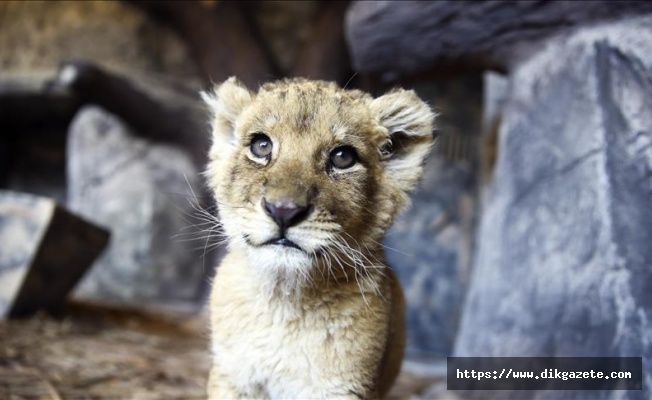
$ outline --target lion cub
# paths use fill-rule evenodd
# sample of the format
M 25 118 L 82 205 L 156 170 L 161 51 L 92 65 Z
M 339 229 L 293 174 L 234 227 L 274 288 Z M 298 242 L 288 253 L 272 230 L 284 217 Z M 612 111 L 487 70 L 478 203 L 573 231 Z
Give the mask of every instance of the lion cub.
M 376 398 L 385 396 L 399 371 L 404 347 L 404 302 L 398 282 L 385 262 L 381 240 L 399 210 L 408 202 L 407 192 L 415 186 L 432 141 L 434 112 L 411 91 L 397 90 L 376 98 L 357 90 L 345 90 L 332 83 L 295 79 L 266 84 L 254 94 L 232 77 L 203 96 L 213 112 L 213 143 L 206 175 L 216 199 L 229 248 L 213 282 L 210 305 L 211 313 L 213 364 L 208 385 L 210 399 L 260 398 L 285 399 L 346 398 Z

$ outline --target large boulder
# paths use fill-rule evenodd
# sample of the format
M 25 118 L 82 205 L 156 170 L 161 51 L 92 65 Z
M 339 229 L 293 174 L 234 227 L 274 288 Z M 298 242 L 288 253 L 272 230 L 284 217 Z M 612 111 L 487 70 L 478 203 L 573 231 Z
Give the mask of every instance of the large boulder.
M 502 121 L 498 159 L 491 191 L 486 202 L 477 238 L 479 246 L 455 351 L 456 356 L 643 356 L 643 391 L 589 393 L 580 391 L 561 393 L 545 391 L 509 394 L 493 392 L 476 393 L 483 399 L 527 398 L 608 399 L 652 399 L 652 204 L 652 17 L 641 18 L 582 29 L 570 36 L 550 40 L 543 50 L 516 68 L 510 78 L 508 96 Z
M 592 1 L 589 7 L 586 2 L 570 1 L 524 1 L 494 0 L 468 2 L 450 1 L 354 1 L 350 7 L 346 20 L 346 35 L 354 67 L 358 71 L 380 74 L 390 79 L 444 67 L 447 74 L 490 69 L 502 71 L 510 70 L 512 65 L 539 48 L 541 40 L 585 23 L 652 12 L 652 3 L 641 1 Z
M 68 197 L 69 207 L 87 218 L 110 228 L 113 236 L 109 247 L 80 285 L 76 293 L 80 297 L 126 303 L 194 307 L 203 297 L 206 281 L 205 271 L 210 271 L 211 261 L 204 261 L 206 240 L 194 240 L 211 234 L 193 226 L 199 222 L 196 208 L 203 202 L 194 195 L 202 192 L 199 173 L 188 154 L 172 146 L 152 143 L 133 136 L 128 128 L 119 119 L 97 107 L 83 107 L 73 121 L 69 131 L 68 154 Z

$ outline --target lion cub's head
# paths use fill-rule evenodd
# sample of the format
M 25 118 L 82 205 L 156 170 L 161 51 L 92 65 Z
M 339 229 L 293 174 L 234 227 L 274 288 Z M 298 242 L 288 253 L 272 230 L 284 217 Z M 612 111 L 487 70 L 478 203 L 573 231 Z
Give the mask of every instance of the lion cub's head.
M 384 233 L 401 207 L 406 204 L 408 191 L 414 187 L 421 173 L 423 161 L 431 145 L 434 114 L 412 91 L 396 90 L 377 98 L 356 90 L 343 90 L 333 83 L 303 80 L 287 80 L 264 85 L 256 94 L 252 92 L 232 77 L 214 89 L 214 93 L 203 96 L 213 111 L 213 141 L 207 175 L 217 201 L 223 226 L 232 246 L 245 248 L 253 264 L 264 268 L 305 273 L 321 258 L 348 249 L 364 259 L 364 253 L 378 247 Z

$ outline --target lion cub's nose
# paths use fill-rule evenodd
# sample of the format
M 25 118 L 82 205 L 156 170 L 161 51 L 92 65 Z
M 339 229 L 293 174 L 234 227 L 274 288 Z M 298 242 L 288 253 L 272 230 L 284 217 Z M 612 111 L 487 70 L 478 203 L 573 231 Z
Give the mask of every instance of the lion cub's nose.
M 310 210 L 310 206 L 302 206 L 297 204 L 291 200 L 285 199 L 269 202 L 263 198 L 263 205 L 266 212 L 279 226 L 283 230 L 297 224 L 305 219 L 308 215 Z

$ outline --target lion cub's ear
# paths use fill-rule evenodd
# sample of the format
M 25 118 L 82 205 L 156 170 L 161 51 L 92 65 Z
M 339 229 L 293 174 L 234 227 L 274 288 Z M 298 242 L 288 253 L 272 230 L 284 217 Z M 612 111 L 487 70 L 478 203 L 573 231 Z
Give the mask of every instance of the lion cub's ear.
M 225 150 L 235 144 L 235 124 L 238 117 L 242 112 L 252 101 L 254 96 L 245 86 L 234 77 L 230 77 L 229 79 L 218 85 L 217 84 L 211 93 L 202 92 L 201 96 L 204 101 L 209 107 L 213 115 L 212 126 L 213 134 L 213 146 L 221 148 Z
M 373 100 L 370 105 L 372 111 L 377 117 L 381 125 L 388 129 L 389 141 L 379 149 L 386 163 L 386 172 L 399 188 L 405 191 L 411 190 L 416 184 L 421 174 L 424 160 L 434 140 L 433 131 L 433 126 L 436 115 L 425 102 L 420 99 L 412 90 L 404 90 L 400 89 L 388 93 Z

